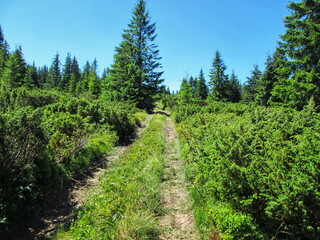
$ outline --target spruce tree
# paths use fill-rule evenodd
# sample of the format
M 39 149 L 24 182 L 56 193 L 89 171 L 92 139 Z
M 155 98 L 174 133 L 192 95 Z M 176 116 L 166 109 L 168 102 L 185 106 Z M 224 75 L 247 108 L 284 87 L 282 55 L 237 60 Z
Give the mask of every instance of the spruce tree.
M 67 91 L 72 93 L 76 91 L 76 87 L 79 82 L 80 82 L 81 78 L 81 74 L 78 62 L 76 58 L 77 57 L 73 57 L 72 63 L 71 66 L 71 75 L 69 83 L 67 87 Z
M 243 98 L 244 102 L 248 103 L 250 102 L 254 102 L 256 97 L 257 91 L 257 85 L 262 73 L 261 72 L 259 69 L 258 64 L 257 66 L 255 63 L 254 68 L 251 72 L 251 77 L 248 77 L 245 85 L 244 88 Z
M 277 99 L 287 106 L 296 108 L 300 110 L 307 105 L 310 99 L 313 98 L 317 107 L 320 103 L 320 39 L 319 34 L 320 30 L 320 4 L 319 0 L 303 0 L 300 2 L 290 2 L 288 7 L 291 11 L 291 16 L 286 17 L 284 22 L 287 29 L 284 35 L 281 36 L 280 48 L 283 49 L 289 60 L 288 65 L 290 69 L 290 78 L 281 80 L 277 85 L 277 89 L 272 93 L 273 97 Z
M 65 63 L 63 66 L 62 74 L 62 78 L 60 83 L 59 86 L 61 90 L 66 90 L 71 80 L 72 70 L 72 62 L 71 55 L 72 54 L 68 53 L 66 58 Z
M 234 71 L 233 71 L 230 77 L 229 83 L 228 94 L 228 101 L 235 103 L 239 102 L 241 99 L 241 85 L 239 81 L 237 76 L 235 75 Z
M 225 87 L 225 82 L 227 79 L 227 75 L 225 74 L 226 66 L 223 61 L 221 57 L 220 51 L 216 51 L 215 53 L 215 57 L 212 64 L 212 68 L 210 72 L 210 79 L 209 83 L 210 89 L 210 94 L 211 98 L 218 101 L 220 100 L 224 100 L 226 96 Z
M 196 88 L 198 80 L 198 79 L 191 76 L 190 75 L 189 81 L 189 85 L 192 93 L 192 97 L 195 98 L 196 98 Z
M 98 76 L 97 70 L 98 66 L 97 64 L 97 60 L 95 59 L 91 66 L 91 67 L 88 79 L 88 91 L 94 95 L 99 95 L 100 93 L 100 80 Z
M 151 19 L 147 10 L 146 9 L 146 0 L 138 0 L 138 2 L 134 9 L 131 21 L 128 25 L 128 29 L 124 30 L 123 36 L 123 40 L 116 49 L 116 53 L 114 57 L 114 62 L 111 68 L 106 93 L 112 99 L 129 101 L 135 103 L 137 107 L 142 108 L 149 109 L 153 108 L 153 96 L 158 92 L 160 84 L 164 81 L 160 78 L 163 72 L 158 71 L 161 67 L 159 54 L 159 50 L 154 42 L 156 38 L 156 30 L 155 23 L 150 23 Z
M 39 81 L 38 76 L 37 69 L 35 65 L 35 63 L 32 64 L 34 65 L 28 65 L 26 70 L 26 74 L 24 80 L 24 85 L 29 88 L 35 88 L 39 87 Z
M 272 97 L 272 93 L 275 89 L 275 86 L 284 79 L 287 80 L 289 77 L 290 70 L 286 66 L 288 61 L 282 49 L 277 48 L 272 57 L 270 56 L 267 57 L 265 70 L 261 76 L 257 83 L 257 87 L 256 102 L 260 105 L 267 107 L 273 102 L 273 104 L 280 101 L 276 97 Z M 280 85 L 277 87 L 279 91 L 279 89 Z
M 54 58 L 51 66 L 49 70 L 47 81 L 45 85 L 46 90 L 47 89 L 58 88 L 62 85 L 60 85 L 61 81 L 61 69 L 60 71 L 61 64 L 59 58 L 59 54 L 57 53 Z
M 191 103 L 194 99 L 193 100 L 192 87 L 190 85 L 190 81 L 187 80 L 187 78 L 184 78 L 182 81 L 181 85 L 180 90 L 177 95 L 177 100 L 178 104 L 182 104 L 180 105 Z
M 203 70 L 201 69 L 200 71 L 199 78 L 197 82 L 196 89 L 196 95 L 199 99 L 204 100 L 207 98 L 208 94 L 208 88 L 205 81 Z
M 9 46 L 7 42 L 5 41 L 1 26 L 0 24 L 0 79 L 6 65 L 6 61 L 8 60 L 9 54 Z
M 20 46 L 11 54 L 6 62 L 6 66 L 4 70 L 3 69 L 2 80 L 2 89 L 8 88 L 19 87 L 23 86 L 24 84 L 24 80 L 26 72 L 26 63 L 23 57 L 21 46 Z
M 89 77 L 91 69 L 91 65 L 90 65 L 89 61 L 87 61 L 84 67 L 82 72 L 81 79 L 76 85 L 76 92 L 79 93 L 83 93 L 88 91 L 88 87 Z
M 43 67 L 39 67 L 37 73 L 38 79 L 38 83 L 40 88 L 44 88 L 46 84 L 48 78 L 48 74 L 49 70 L 47 66 L 45 64 Z
M 102 77 L 100 78 L 104 79 L 108 77 L 110 72 L 110 69 L 109 68 L 106 68 L 103 70 Z

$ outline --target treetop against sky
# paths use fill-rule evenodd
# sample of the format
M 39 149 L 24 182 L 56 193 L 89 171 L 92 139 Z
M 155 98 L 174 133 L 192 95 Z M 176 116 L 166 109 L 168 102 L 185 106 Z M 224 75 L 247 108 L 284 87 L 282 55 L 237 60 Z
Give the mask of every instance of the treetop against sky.
M 290 14 L 286 6 L 289 2 L 288 0 L 232 0 L 228 1 L 208 0 L 193 1 L 189 0 L 163 0 L 159 1 L 149 0 L 147 6 L 151 17 L 151 21 L 156 23 L 158 37 L 155 42 L 159 47 L 164 73 L 165 83 L 173 90 L 177 90 L 181 83 L 182 78 L 187 75 L 197 75 L 202 67 L 207 81 L 214 52 L 218 49 L 222 54 L 223 59 L 227 67 L 227 74 L 231 74 L 233 69 L 238 76 L 241 82 L 246 81 L 254 64 L 258 64 L 260 68 L 264 69 L 264 63 L 268 54 L 272 54 L 279 39 L 279 35 L 284 33 L 283 18 Z M 27 62 L 31 63 L 35 61 L 37 65 L 50 65 L 54 56 L 57 52 L 64 58 L 68 52 L 76 56 L 81 66 L 88 60 L 97 59 L 100 73 L 112 64 L 116 46 L 121 42 L 121 35 L 129 22 L 136 1 L 128 0 L 111 1 L 97 0 L 93 2 L 72 0 L 68 1 L 57 0 L 44 3 L 39 0 L 28 1 L 16 0 L 2 2 L 0 10 L 0 21 L 6 39 L 13 50 L 16 45 L 21 45 Z

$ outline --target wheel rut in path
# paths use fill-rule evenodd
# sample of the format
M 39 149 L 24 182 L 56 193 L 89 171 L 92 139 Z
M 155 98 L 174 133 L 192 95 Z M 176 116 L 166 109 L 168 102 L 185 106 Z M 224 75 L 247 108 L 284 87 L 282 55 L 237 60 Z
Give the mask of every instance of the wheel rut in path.
M 197 233 L 195 229 L 195 225 L 192 210 L 192 206 L 187 189 L 184 176 L 184 168 L 182 160 L 180 159 L 178 138 L 173 125 L 172 119 L 168 117 L 167 120 L 167 126 L 165 130 L 166 141 L 165 164 L 163 181 L 161 188 L 161 197 L 164 213 L 160 218 L 160 226 L 162 230 L 159 239 L 164 240 L 173 240 L 180 239 L 189 240 L 194 240 L 198 239 Z

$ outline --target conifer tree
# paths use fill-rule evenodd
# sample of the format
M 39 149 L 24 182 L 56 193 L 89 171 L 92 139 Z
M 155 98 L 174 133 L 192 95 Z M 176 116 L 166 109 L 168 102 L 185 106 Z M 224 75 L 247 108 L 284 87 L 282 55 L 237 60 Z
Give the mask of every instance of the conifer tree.
M 277 83 L 277 87 L 273 93 L 272 92 L 273 98 L 277 99 L 287 106 L 296 108 L 300 110 L 307 105 L 310 99 L 313 98 L 315 102 L 316 106 L 320 105 L 320 56 L 319 52 L 320 46 L 319 28 L 320 22 L 320 4 L 319 0 L 303 0 L 300 2 L 290 2 L 288 7 L 291 11 L 291 16 L 286 17 L 284 22 L 287 29 L 284 35 L 281 36 L 280 48 L 283 49 L 289 60 L 288 65 L 290 69 L 290 79 L 283 79 Z
M 39 67 L 37 72 L 38 78 L 38 83 L 40 88 L 44 88 L 46 84 L 48 77 L 48 73 L 49 71 L 47 66 L 45 64 L 43 67 Z
M 95 59 L 91 66 L 91 67 L 88 79 L 88 91 L 93 94 L 95 95 L 99 95 L 100 93 L 100 80 L 98 76 L 97 70 L 98 66 L 97 64 L 97 60 Z
M 110 74 L 110 68 L 105 68 L 103 71 L 101 78 L 101 93 L 105 93 L 102 91 L 105 91 L 107 89 L 108 85 L 109 78 Z
M 258 64 L 257 66 L 255 63 L 254 68 L 251 72 L 251 77 L 249 77 L 248 76 L 247 81 L 244 87 L 244 91 L 243 98 L 244 102 L 248 103 L 250 102 L 254 102 L 257 92 L 257 85 L 262 73 L 261 72 L 259 69 Z
M 258 104 L 266 107 L 270 105 L 271 102 L 275 103 L 279 101 L 276 97 L 272 97 L 272 92 L 274 91 L 274 87 L 283 79 L 288 80 L 290 71 L 286 66 L 288 61 L 282 49 L 277 48 L 272 57 L 268 56 L 266 63 L 265 71 L 263 73 L 257 83 L 257 88 L 256 101 Z
M 220 51 L 216 51 L 215 53 L 215 57 L 213 61 L 212 68 L 210 74 L 210 79 L 209 83 L 210 89 L 210 95 L 212 99 L 217 100 L 224 100 L 226 96 L 225 85 L 225 81 L 227 80 L 227 76 L 225 73 L 226 67 L 221 57 Z
M 60 68 L 61 64 L 59 58 L 59 54 L 57 53 L 54 58 L 51 66 L 49 70 L 47 81 L 45 85 L 45 88 L 48 89 L 54 88 L 58 88 L 62 85 L 60 85 L 61 81 L 61 72 Z
M 72 54 L 68 53 L 66 58 L 65 63 L 63 66 L 62 74 L 62 78 L 60 83 L 59 86 L 61 90 L 65 90 L 69 84 L 71 80 L 72 70 L 72 62 L 71 55 Z
M 189 82 L 189 86 L 191 90 L 192 96 L 194 98 L 196 98 L 196 87 L 198 80 L 198 79 L 191 76 L 190 75 Z
M 9 88 L 18 87 L 22 87 L 20 86 L 24 85 L 24 80 L 26 72 L 26 63 L 23 57 L 22 49 L 20 45 L 12 54 L 11 54 L 6 62 L 6 66 L 4 70 L 3 69 L 2 80 L 2 89 Z
M 146 9 L 146 0 L 138 0 L 137 4 L 134 9 L 131 21 L 128 25 L 128 29 L 124 30 L 123 39 L 119 47 L 116 48 L 116 53 L 114 57 L 114 62 L 111 68 L 106 94 L 112 99 L 129 101 L 135 103 L 140 108 L 151 109 L 153 106 L 153 96 L 158 92 L 160 84 L 164 81 L 161 78 L 162 72 L 158 71 L 161 67 L 159 53 L 159 51 L 154 43 L 156 36 L 156 30 L 155 23 L 150 23 L 151 19 L 147 10 Z
M 199 80 L 197 81 L 196 90 L 196 95 L 199 99 L 204 100 L 207 98 L 208 94 L 208 90 L 205 80 L 203 71 L 201 68 L 199 76 Z
M 182 104 L 186 104 L 190 103 L 194 100 L 192 92 L 192 87 L 190 85 L 190 81 L 187 80 L 187 78 L 184 78 L 182 81 L 181 85 L 180 90 L 177 95 L 177 99 L 178 103 L 182 105 Z
M 230 77 L 229 83 L 228 94 L 228 101 L 235 103 L 239 102 L 241 99 L 241 86 L 237 76 L 235 75 L 234 71 L 233 71 Z
M 37 69 L 34 62 L 33 61 L 33 65 L 28 65 L 26 70 L 26 74 L 24 80 L 24 85 L 29 88 L 34 88 L 39 87 L 39 81 L 38 76 Z
M 0 79 L 6 64 L 7 59 L 8 61 L 9 53 L 9 46 L 7 42 L 5 41 L 1 26 L 0 24 Z
M 171 92 L 169 86 L 166 88 L 166 94 L 171 95 Z
M 71 75 L 69 83 L 67 87 L 68 92 L 75 92 L 76 90 L 77 84 L 80 82 L 81 78 L 81 74 L 78 62 L 76 59 L 76 57 L 73 57 L 72 63 L 71 66 Z
M 87 92 L 88 91 L 88 87 L 89 77 L 91 69 L 91 65 L 90 64 L 88 60 L 83 68 L 83 70 L 82 74 L 81 79 L 76 85 L 76 92 L 79 93 Z
M 110 69 L 109 68 L 105 68 L 102 74 L 102 77 L 100 78 L 104 79 L 108 77 L 110 73 Z

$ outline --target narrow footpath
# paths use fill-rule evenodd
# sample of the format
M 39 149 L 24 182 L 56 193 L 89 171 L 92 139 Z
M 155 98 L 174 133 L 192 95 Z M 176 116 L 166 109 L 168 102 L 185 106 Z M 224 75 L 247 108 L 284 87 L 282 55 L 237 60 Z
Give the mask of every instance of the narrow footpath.
M 180 239 L 189 240 L 194 240 L 198 239 L 197 233 L 196 233 L 191 201 L 188 194 L 184 176 L 184 168 L 182 160 L 180 159 L 178 138 L 173 125 L 172 119 L 168 116 L 167 121 L 167 126 L 165 130 L 166 142 L 165 162 L 165 166 L 161 194 L 164 211 L 164 215 L 160 217 L 161 233 L 159 239 L 164 240 L 173 240 Z

